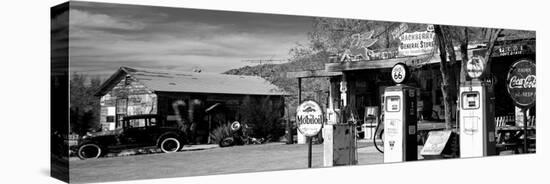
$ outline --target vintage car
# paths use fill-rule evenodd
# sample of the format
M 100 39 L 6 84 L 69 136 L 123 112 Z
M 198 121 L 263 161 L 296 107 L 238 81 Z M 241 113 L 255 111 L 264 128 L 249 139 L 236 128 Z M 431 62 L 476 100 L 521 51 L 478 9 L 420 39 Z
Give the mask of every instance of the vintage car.
M 111 131 L 105 131 L 93 133 L 87 133 L 87 135 L 83 136 L 78 147 L 77 156 L 82 159 L 97 158 L 111 152 L 115 152 L 127 149 L 151 147 L 158 147 L 162 152 L 166 153 L 177 152 L 182 148 L 185 142 L 185 133 L 174 124 L 169 124 L 164 119 L 157 115 L 148 115 L 135 115 L 124 117 L 122 120 L 122 127 Z

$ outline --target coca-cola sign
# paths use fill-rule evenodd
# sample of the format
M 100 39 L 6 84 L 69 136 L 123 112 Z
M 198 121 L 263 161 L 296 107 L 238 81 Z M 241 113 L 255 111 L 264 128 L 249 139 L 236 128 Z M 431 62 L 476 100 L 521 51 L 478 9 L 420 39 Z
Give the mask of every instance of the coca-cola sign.
M 507 80 L 507 89 L 509 94 L 516 104 L 518 106 L 526 107 L 530 106 L 534 104 L 536 99 L 536 68 L 535 63 L 529 60 L 520 60 L 513 64 L 510 69 L 508 73 Z

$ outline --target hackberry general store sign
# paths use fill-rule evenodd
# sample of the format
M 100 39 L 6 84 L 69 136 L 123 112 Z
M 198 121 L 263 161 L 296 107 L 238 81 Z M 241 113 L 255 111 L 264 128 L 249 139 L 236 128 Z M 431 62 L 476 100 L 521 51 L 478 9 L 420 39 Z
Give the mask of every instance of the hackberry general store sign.
M 524 59 L 516 62 L 511 67 L 508 73 L 507 80 L 507 88 L 508 92 L 513 100 L 517 106 L 528 107 L 534 104 L 536 99 L 536 68 L 535 63 L 529 60 Z
M 317 102 L 310 100 L 305 101 L 298 106 L 297 111 L 296 118 L 298 129 L 303 135 L 310 137 L 316 135 L 321 129 L 323 125 L 323 113 L 321 108 Z
M 427 54 L 433 51 L 434 45 L 434 38 L 435 34 L 434 32 L 426 31 L 422 31 L 424 32 L 403 33 L 399 38 L 401 43 L 400 44 L 398 50 L 399 50 L 399 54 L 403 56 L 415 56 L 420 55 Z

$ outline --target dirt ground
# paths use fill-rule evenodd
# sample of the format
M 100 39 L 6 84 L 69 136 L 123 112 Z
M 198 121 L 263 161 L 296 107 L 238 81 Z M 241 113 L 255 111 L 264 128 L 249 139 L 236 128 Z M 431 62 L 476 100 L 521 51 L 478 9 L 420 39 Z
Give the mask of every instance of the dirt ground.
M 70 160 L 70 181 L 79 183 L 84 182 L 98 182 L 175 177 L 209 175 L 250 172 L 284 170 L 293 169 L 303 169 L 307 168 L 307 144 L 296 144 L 288 145 L 281 143 L 270 143 L 261 145 L 249 145 L 193 151 L 184 151 L 168 154 L 153 154 L 118 157 L 103 158 L 92 160 Z M 371 143 L 362 142 L 358 144 L 359 165 L 383 163 L 383 155 L 375 150 Z M 312 167 L 316 168 L 323 167 L 323 145 L 319 144 L 312 147 Z

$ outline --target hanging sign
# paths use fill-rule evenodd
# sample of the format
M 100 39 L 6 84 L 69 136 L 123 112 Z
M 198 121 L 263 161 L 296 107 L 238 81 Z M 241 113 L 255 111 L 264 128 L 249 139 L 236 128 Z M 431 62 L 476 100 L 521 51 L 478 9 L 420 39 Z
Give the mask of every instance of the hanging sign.
M 435 32 L 424 31 L 422 32 L 404 33 L 404 34 L 399 37 L 399 38 L 401 42 L 398 49 L 399 50 L 399 54 L 403 56 L 415 56 L 427 54 L 433 52 L 434 46 L 434 40 Z
M 314 136 L 318 134 L 321 129 L 323 125 L 323 113 L 321 108 L 317 102 L 310 100 L 302 102 L 298 107 L 297 110 L 296 120 L 299 132 L 308 137 Z
M 407 66 L 403 63 L 396 63 L 392 69 L 391 76 L 391 77 L 394 82 L 398 84 L 405 82 L 409 75 L 410 75 Z
M 433 24 L 429 24 L 429 26 L 428 24 L 426 30 L 429 32 L 433 32 L 434 30 L 434 25 Z
M 533 44 L 525 43 L 527 44 L 517 44 L 499 45 L 495 46 L 495 47 L 491 56 L 494 57 L 511 56 L 515 55 L 530 54 L 534 53 L 535 51 Z
M 531 61 L 526 59 L 515 62 L 511 67 L 508 73 L 507 78 L 507 90 L 513 100 L 517 106 L 524 107 L 528 107 L 534 104 L 536 99 L 536 65 Z

